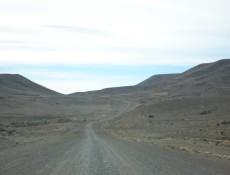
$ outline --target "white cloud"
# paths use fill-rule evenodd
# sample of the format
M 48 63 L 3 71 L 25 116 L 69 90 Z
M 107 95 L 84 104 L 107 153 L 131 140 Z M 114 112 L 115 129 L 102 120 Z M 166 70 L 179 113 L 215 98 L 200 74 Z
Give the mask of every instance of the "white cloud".
M 25 0 L 1 0 L 0 5 L 0 64 L 19 64 L 91 64 L 129 65 L 183 65 L 187 66 L 194 65 L 204 62 L 208 62 L 223 58 L 229 58 L 230 52 L 230 16 L 229 14 L 230 0 L 195 0 L 191 1 L 177 0 L 163 0 L 159 1 L 147 0 L 119 0 L 115 1 L 101 0 L 86 0 L 82 1 L 70 0 L 41 0 L 37 1 Z M 105 79 L 94 88 L 107 86 Z M 82 83 L 82 89 L 87 90 L 88 85 L 86 82 Z M 55 88 L 55 81 L 52 86 L 47 80 L 46 84 Z
M 133 1 L 129 0 L 109 1 L 102 0 L 96 1 L 89 0 L 83 1 L 76 1 L 70 0 L 64 1 L 52 1 L 54 0 L 32 2 L 28 0 L 2 0 L 0 3 L 0 41 L 31 42 L 30 46 L 0 45 L 0 63 L 51 63 L 96 64 L 152 64 L 162 62 L 162 64 L 174 64 L 181 61 L 174 61 L 175 57 L 182 59 L 183 65 L 185 57 L 188 62 L 193 62 L 194 57 L 187 55 L 170 55 L 165 54 L 169 50 L 188 50 L 205 49 L 203 50 L 224 49 L 229 50 L 228 42 L 230 37 L 230 18 L 228 14 L 229 1 L 225 0 L 215 1 L 199 0 L 191 1 L 173 0 L 175 1 L 164 0 L 160 1 L 142 0 L 137 0 Z M 104 50 L 97 51 L 97 48 L 105 48 L 108 47 L 129 47 L 134 49 L 127 52 L 111 52 Z M 152 50 L 162 50 L 161 54 L 152 52 L 151 54 L 137 54 L 134 48 L 152 48 Z M 201 32 L 209 32 L 210 36 L 204 35 L 200 35 Z M 201 59 L 198 53 L 195 60 Z M 46 53 L 50 50 L 54 51 L 54 53 Z M 225 37 L 220 33 L 227 33 Z M 57 30 L 58 26 L 63 30 Z M 157 57 L 162 59 L 156 61 Z M 101 35 L 104 33 L 110 35 Z M 216 35 L 218 32 L 220 36 Z

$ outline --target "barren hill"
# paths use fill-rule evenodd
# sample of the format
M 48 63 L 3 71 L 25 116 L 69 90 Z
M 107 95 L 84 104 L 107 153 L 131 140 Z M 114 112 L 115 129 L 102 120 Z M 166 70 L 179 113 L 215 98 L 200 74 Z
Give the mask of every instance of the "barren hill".
M 180 85 L 188 83 L 189 84 L 194 84 L 209 83 L 216 84 L 214 83 L 229 84 L 230 82 L 230 59 L 223 59 L 225 60 L 220 60 L 216 62 L 211 63 L 201 64 L 190 69 L 180 74 L 171 74 L 155 75 L 142 82 L 137 85 L 140 86 L 145 86 L 143 87 L 152 86 L 170 85 L 174 84 L 176 85 L 180 84 Z M 217 84 L 215 85 L 219 85 L 221 84 Z
M 169 80 L 174 78 L 178 76 L 180 74 L 163 74 L 159 75 L 154 75 L 147 79 L 137 85 L 138 86 L 146 87 L 148 86 L 152 86 L 163 83 L 169 81 Z
M 167 84 L 160 84 L 164 86 L 165 87 L 161 87 L 170 91 L 170 90 L 175 93 L 178 94 L 184 95 L 189 94 L 196 96 L 203 96 L 201 95 L 210 96 L 229 96 L 230 92 L 230 59 L 226 59 L 224 60 L 220 60 L 216 62 L 205 64 L 198 65 L 191 69 L 180 74 L 172 79 L 170 79 L 167 83 L 168 86 L 165 86 Z
M 150 91 L 157 91 L 166 92 L 172 96 L 176 97 L 181 96 L 182 97 L 188 96 L 192 97 L 203 96 L 229 96 L 230 92 L 230 59 L 225 59 L 215 62 L 211 63 L 201 64 L 190 69 L 184 72 L 179 74 L 175 74 L 155 75 L 140 83 L 136 86 L 146 87 L 143 89 L 150 89 Z
M 109 88 L 104 89 L 95 91 L 86 92 L 87 94 L 94 95 L 124 95 L 140 96 L 140 94 L 144 94 L 148 96 L 148 93 L 163 92 L 168 95 L 172 97 L 187 96 L 193 97 L 202 96 L 216 96 L 218 95 L 225 96 L 230 94 L 230 59 L 224 59 L 216 62 L 203 64 L 194 67 L 182 73 L 174 74 L 169 74 L 155 75 L 149 78 L 134 86 L 129 86 Z M 75 95 L 78 93 L 74 93 L 70 95 Z
M 58 94 L 58 93 L 33 82 L 26 78 L 20 75 L 16 74 L 0 74 L 0 94 L 3 95 L 9 95 L 7 94 L 14 95 L 53 95 Z

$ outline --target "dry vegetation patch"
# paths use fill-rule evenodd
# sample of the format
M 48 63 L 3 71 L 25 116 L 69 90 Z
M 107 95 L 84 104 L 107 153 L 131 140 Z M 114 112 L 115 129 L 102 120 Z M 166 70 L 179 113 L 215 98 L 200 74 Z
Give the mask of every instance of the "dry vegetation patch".
M 71 134 L 80 135 L 82 132 L 82 121 L 75 121 L 68 119 L 62 118 L 64 119 L 46 120 L 22 121 L 18 122 L 2 123 L 0 129 L 0 139 L 1 141 L 0 148 L 3 148 L 11 145 L 16 145 L 21 143 L 25 143 L 44 140 L 50 140 L 65 136 Z
M 226 158 L 229 159 L 230 151 L 230 123 L 229 119 L 230 113 L 230 98 L 197 98 L 195 99 L 181 99 L 157 102 L 146 105 L 141 104 L 134 110 L 126 113 L 118 119 L 109 123 L 103 127 L 105 130 L 118 138 L 131 140 L 141 142 L 139 141 L 158 144 L 162 146 L 177 150 L 195 153 L 214 155 L 219 155 L 218 157 Z

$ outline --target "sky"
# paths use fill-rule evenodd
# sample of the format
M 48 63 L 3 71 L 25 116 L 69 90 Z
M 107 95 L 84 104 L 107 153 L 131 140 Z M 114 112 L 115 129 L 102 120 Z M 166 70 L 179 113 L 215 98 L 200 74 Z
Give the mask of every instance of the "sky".
M 86 0 L 82 1 L 76 0 L 41 0 L 37 1 L 31 0 L 0 0 L 0 73 L 15 73 L 20 74 L 44 86 L 65 94 L 119 86 L 134 85 L 155 74 L 180 73 L 200 63 L 211 62 L 230 57 L 230 14 L 229 10 L 230 0 L 115 0 Z

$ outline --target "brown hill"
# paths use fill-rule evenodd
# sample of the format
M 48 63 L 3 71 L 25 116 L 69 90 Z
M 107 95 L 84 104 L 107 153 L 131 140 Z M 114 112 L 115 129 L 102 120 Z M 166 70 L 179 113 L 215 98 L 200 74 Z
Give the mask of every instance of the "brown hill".
M 201 64 L 190 69 L 180 74 L 157 75 L 153 76 L 137 85 L 138 86 L 147 87 L 153 90 L 157 90 L 167 92 L 173 96 L 211 96 L 222 95 L 220 96 L 230 95 L 230 59 L 223 59 L 225 60 L 220 60 L 216 62 L 204 64 Z
M 102 90 L 86 92 L 87 94 L 94 95 L 122 95 L 126 94 L 126 95 L 130 94 L 131 95 L 140 96 L 140 93 L 148 95 L 148 93 L 161 92 L 165 92 L 162 94 L 166 94 L 172 97 L 177 96 L 191 96 L 195 97 L 198 96 L 211 96 L 222 95 L 220 96 L 230 95 L 230 59 L 223 59 L 225 60 L 220 60 L 216 62 L 198 65 L 182 73 L 178 74 L 171 74 L 155 75 L 140 83 L 135 86 L 130 86 L 110 88 L 102 89 Z M 75 95 L 78 93 L 74 93 L 70 95 Z
M 20 75 L 16 74 L 0 74 L 0 94 L 3 95 L 53 95 L 58 94 L 58 93 L 33 82 L 26 78 Z
M 167 82 L 171 79 L 172 79 L 178 76 L 180 74 L 161 74 L 159 75 L 154 75 L 147 79 L 137 85 L 137 86 L 141 86 L 145 87 L 152 86 Z
M 142 82 L 137 85 L 140 86 L 146 86 L 144 87 L 151 86 L 158 86 L 168 84 L 166 85 L 175 84 L 196 83 L 196 84 L 205 83 L 209 83 L 216 84 L 214 83 L 229 84 L 230 82 L 230 59 L 223 59 L 225 60 L 220 60 L 216 62 L 211 63 L 201 64 L 190 69 L 180 74 L 171 74 L 159 75 L 155 75 Z

